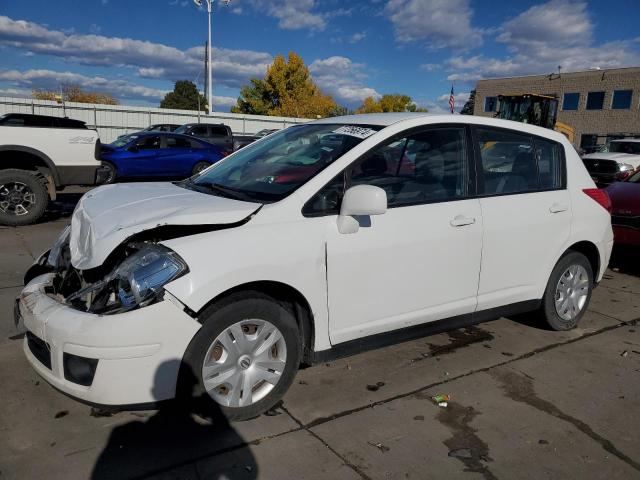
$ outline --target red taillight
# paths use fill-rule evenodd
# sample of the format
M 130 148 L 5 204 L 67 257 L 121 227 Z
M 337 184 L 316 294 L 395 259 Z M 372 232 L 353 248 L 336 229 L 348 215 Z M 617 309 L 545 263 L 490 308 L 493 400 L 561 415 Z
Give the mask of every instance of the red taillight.
M 611 201 L 607 192 L 601 189 L 595 188 L 589 188 L 582 191 L 594 200 L 610 213 L 612 210 L 612 206 Z

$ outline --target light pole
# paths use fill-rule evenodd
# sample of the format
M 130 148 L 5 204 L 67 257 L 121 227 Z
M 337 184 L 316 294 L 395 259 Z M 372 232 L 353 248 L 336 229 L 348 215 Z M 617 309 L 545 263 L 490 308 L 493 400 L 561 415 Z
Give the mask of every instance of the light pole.
M 209 115 L 211 115 L 213 111 L 212 90 L 212 68 L 211 53 L 212 49 L 211 32 L 211 18 L 212 8 L 214 0 L 204 0 L 207 4 L 208 22 L 208 37 L 207 60 L 207 89 L 208 93 Z M 197 7 L 202 7 L 203 0 L 193 0 Z M 224 5 L 229 5 L 230 0 L 223 0 Z

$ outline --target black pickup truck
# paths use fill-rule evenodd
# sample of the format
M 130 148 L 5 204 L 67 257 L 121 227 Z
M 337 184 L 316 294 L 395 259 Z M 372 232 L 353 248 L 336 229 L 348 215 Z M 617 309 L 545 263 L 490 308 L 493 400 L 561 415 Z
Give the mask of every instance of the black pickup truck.
M 230 127 L 224 124 L 194 123 L 186 123 L 173 132 L 193 136 L 212 144 L 220 146 L 228 152 L 232 152 L 239 149 L 256 140 L 256 136 L 234 136 Z

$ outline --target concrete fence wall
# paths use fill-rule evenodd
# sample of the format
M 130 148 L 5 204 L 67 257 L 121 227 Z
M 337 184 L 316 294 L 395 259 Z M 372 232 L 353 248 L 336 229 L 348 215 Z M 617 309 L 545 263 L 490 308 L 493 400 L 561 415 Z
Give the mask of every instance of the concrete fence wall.
M 67 117 L 85 122 L 89 128 L 96 128 L 103 143 L 109 143 L 120 135 L 142 129 L 152 124 L 163 123 L 183 124 L 188 123 L 223 123 L 231 127 L 234 134 L 253 134 L 263 129 L 281 129 L 292 125 L 309 121 L 308 119 L 237 114 L 220 112 L 214 112 L 211 116 L 193 111 L 120 105 L 99 105 L 69 102 L 62 104 L 52 101 L 7 97 L 0 97 L 0 115 L 7 113 L 27 113 Z

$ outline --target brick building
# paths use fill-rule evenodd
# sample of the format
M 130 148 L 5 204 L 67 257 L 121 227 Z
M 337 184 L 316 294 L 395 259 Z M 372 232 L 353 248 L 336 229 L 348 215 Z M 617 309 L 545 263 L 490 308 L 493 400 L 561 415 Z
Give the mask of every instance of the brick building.
M 555 96 L 559 100 L 557 121 L 566 123 L 576 131 L 575 146 L 585 148 L 604 143 L 610 138 L 633 135 L 640 136 L 640 67 L 635 67 L 544 75 L 501 78 L 481 80 L 477 82 L 474 115 L 491 116 L 495 115 L 498 95 L 531 93 Z

